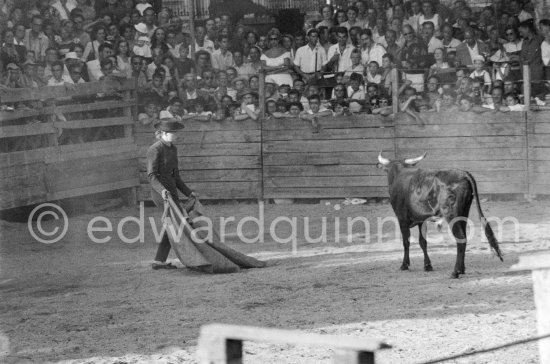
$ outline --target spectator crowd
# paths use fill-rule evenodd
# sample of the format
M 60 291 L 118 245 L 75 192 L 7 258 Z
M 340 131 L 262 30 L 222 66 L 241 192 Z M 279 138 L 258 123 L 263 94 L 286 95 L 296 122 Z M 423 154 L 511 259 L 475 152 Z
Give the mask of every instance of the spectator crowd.
M 194 42 L 186 26 L 159 2 L 143 0 L 47 0 L 25 1 L 0 0 L 0 94 L 12 88 L 30 88 L 78 84 L 106 79 L 115 80 L 134 79 L 138 86 L 140 111 L 139 119 L 144 125 L 161 116 L 180 119 L 219 120 L 230 117 L 236 120 L 257 119 L 260 112 L 259 101 L 263 99 L 266 114 L 274 118 L 300 118 L 310 120 L 315 128 L 318 117 L 362 112 L 386 115 L 392 114 L 392 98 L 399 101 L 398 108 L 421 121 L 421 113 L 445 111 L 502 112 L 523 110 L 523 65 L 528 65 L 532 96 L 536 105 L 550 105 L 550 19 L 535 20 L 532 2 L 520 0 L 497 0 L 485 7 L 471 7 L 463 0 L 382 0 L 350 1 L 343 10 L 327 5 L 320 9 L 321 21 L 306 21 L 298 32 L 275 28 L 261 34 L 224 14 L 200 22 L 194 30 Z

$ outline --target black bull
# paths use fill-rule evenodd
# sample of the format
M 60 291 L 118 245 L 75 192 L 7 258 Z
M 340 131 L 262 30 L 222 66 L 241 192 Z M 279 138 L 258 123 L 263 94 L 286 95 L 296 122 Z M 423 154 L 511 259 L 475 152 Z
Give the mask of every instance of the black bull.
M 427 221 L 438 221 L 439 226 L 444 219 L 449 223 L 453 234 L 457 241 L 457 257 L 452 277 L 456 278 L 465 273 L 466 228 L 470 207 L 475 196 L 478 213 L 490 245 L 502 262 L 502 255 L 497 241 L 491 227 L 485 218 L 481 209 L 475 180 L 469 172 L 457 169 L 445 170 L 426 170 L 413 167 L 424 158 L 426 154 L 417 158 L 392 161 L 383 157 L 380 152 L 378 167 L 387 171 L 389 187 L 390 202 L 397 217 L 402 235 L 404 250 L 404 256 L 401 270 L 407 270 L 410 264 L 409 255 L 409 246 L 410 228 L 419 226 L 419 242 L 424 255 L 424 268 L 427 272 L 432 270 L 431 262 L 427 253 L 427 243 L 426 239 Z

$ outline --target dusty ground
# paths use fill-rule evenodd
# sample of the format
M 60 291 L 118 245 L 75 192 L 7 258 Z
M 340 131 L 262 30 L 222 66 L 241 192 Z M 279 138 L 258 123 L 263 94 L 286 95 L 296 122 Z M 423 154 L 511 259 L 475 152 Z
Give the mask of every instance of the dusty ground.
M 270 267 L 226 275 L 205 275 L 182 269 L 171 271 L 151 271 L 150 264 L 156 248 L 150 228 L 145 228 L 145 243 L 125 244 L 111 232 L 112 240 L 103 244 L 92 243 L 86 234 L 86 225 L 96 214 L 71 216 L 68 233 L 60 242 L 49 245 L 34 242 L 24 223 L 0 222 L 0 362 L 127 363 L 193 363 L 200 325 L 215 322 L 301 329 L 310 332 L 385 339 L 394 348 L 378 353 L 380 363 L 418 363 L 426 360 L 491 346 L 536 334 L 535 312 L 530 273 L 509 271 L 520 254 L 550 249 L 550 202 L 488 202 L 483 204 L 488 216 L 518 218 L 519 236 L 508 223 L 500 233 L 505 262 L 498 261 L 480 238 L 477 214 L 473 213 L 476 235 L 469 244 L 466 259 L 466 275 L 455 281 L 449 278 L 455 259 L 454 241 L 430 229 L 429 246 L 434 272 L 423 272 L 419 244 L 411 244 L 411 271 L 398 271 L 403 254 L 399 237 L 389 225 L 379 232 L 375 218 L 393 215 L 388 205 L 343 206 L 340 210 L 322 204 L 265 205 L 265 219 L 268 225 L 277 216 L 310 217 L 311 237 L 319 236 L 322 215 L 328 219 L 328 243 L 305 244 L 301 224 L 296 251 L 288 244 L 275 243 L 266 234 L 266 242 L 259 244 L 237 243 L 235 223 L 228 225 L 228 243 L 237 249 L 269 262 Z M 245 346 L 247 363 L 330 363 L 330 349 L 271 345 L 251 342 Z M 461 363 L 537 363 L 538 359 L 536 343 L 464 359 Z M 207 214 L 212 217 L 258 215 L 257 204 L 207 205 Z M 335 242 L 334 219 L 368 215 L 372 230 L 366 235 L 359 225 L 351 234 L 341 227 L 340 242 Z M 114 230 L 122 217 L 140 215 L 134 208 L 100 213 L 112 221 Z M 281 222 L 275 230 L 281 238 L 289 235 L 289 227 Z M 135 225 L 127 224 L 124 229 L 128 237 L 138 234 Z M 156 208 L 145 208 L 145 216 L 160 216 Z M 254 225 L 245 225 L 246 236 L 254 236 Z M 56 221 L 47 221 L 45 230 L 57 225 Z M 108 233 L 96 233 L 101 238 Z

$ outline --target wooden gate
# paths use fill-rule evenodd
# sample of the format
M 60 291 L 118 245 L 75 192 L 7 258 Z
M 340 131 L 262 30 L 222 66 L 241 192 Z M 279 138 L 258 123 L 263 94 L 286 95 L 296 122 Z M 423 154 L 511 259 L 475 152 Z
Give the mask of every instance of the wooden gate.
M 116 82 L 89 83 L 67 87 L 61 86 L 30 89 L 13 89 L 1 95 L 1 104 L 13 107 L 15 111 L 0 111 L 0 168 L 2 172 L 0 182 L 0 210 L 49 201 L 138 186 L 139 182 L 136 146 L 134 142 L 132 109 L 135 105 L 135 91 L 134 80 L 122 83 Z

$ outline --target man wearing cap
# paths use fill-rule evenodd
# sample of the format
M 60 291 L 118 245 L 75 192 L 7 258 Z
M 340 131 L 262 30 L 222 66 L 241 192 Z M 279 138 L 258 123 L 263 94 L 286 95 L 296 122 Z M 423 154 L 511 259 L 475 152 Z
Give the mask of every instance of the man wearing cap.
M 327 56 L 324 48 L 318 43 L 319 33 L 318 29 L 311 29 L 307 32 L 308 42 L 309 43 L 299 48 L 296 52 L 294 60 L 295 71 L 302 76 L 302 78 L 308 82 L 316 78 L 318 74 L 327 60 Z
M 250 89 L 245 89 L 240 95 L 241 102 L 240 109 L 233 117 L 234 120 L 245 120 L 249 118 L 254 119 L 252 120 L 257 120 L 259 116 L 259 108 L 255 104 L 255 99 L 258 100 L 258 94 Z
M 180 179 L 178 164 L 177 149 L 174 143 L 178 140 L 178 136 L 177 132 L 185 126 L 173 119 L 162 119 L 153 125 L 156 130 L 155 135 L 158 140 L 147 150 L 147 178 L 152 188 L 151 193 L 152 199 L 159 208 L 163 209 L 164 205 L 164 200 L 170 196 L 179 204 L 178 190 L 188 197 L 196 197 L 196 194 Z M 174 269 L 177 268 L 170 263 L 166 263 L 171 247 L 169 238 L 166 232 L 163 233 L 152 267 L 154 270 L 165 269 Z
M 5 86 L 9 88 L 20 88 L 22 87 L 21 80 L 21 72 L 20 68 L 17 64 L 13 63 L 9 63 L 6 67 L 7 72 L 7 76 L 3 84 Z

